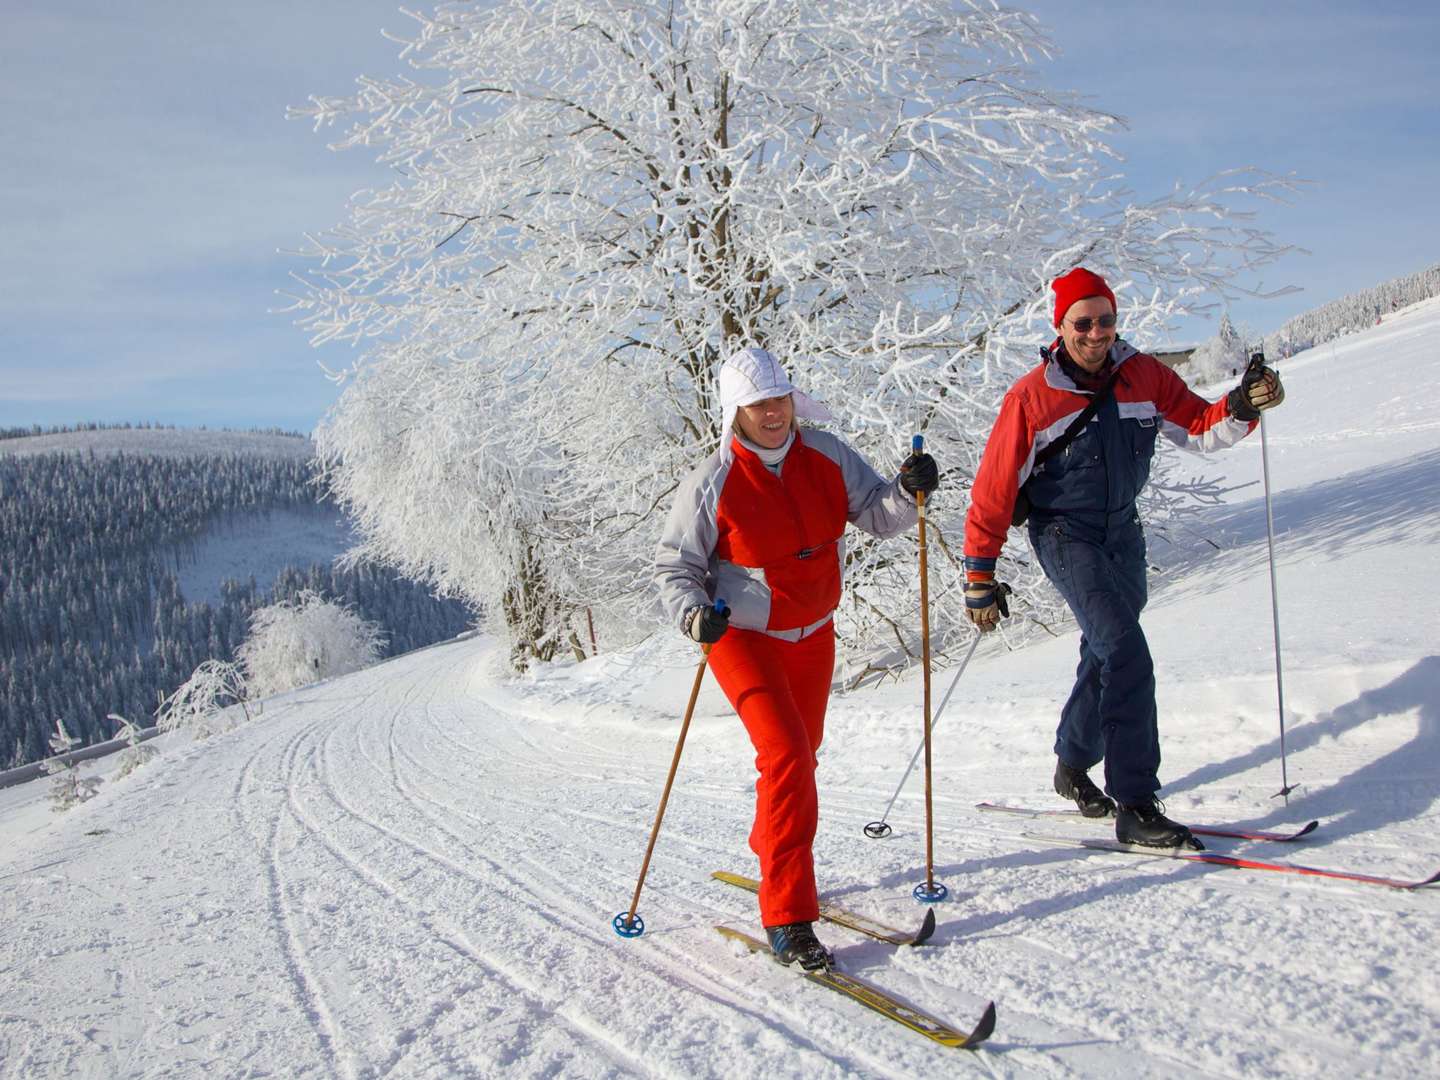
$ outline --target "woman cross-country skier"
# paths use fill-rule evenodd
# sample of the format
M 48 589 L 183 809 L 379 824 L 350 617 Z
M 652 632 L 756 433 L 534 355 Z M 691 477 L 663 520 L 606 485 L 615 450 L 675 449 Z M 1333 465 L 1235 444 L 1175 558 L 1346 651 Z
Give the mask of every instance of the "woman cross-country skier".
M 832 957 L 815 936 L 812 924 L 820 916 L 812 851 L 818 816 L 815 769 L 833 673 L 835 647 L 832 614 L 840 599 L 846 522 L 882 538 L 892 537 L 917 523 L 915 496 L 938 488 L 938 468 L 930 454 L 911 454 L 894 480 L 883 480 L 857 452 L 833 434 L 796 423 L 832 419 L 826 408 L 795 388 L 773 355 L 761 348 L 746 348 L 729 357 L 719 372 L 722 445 L 681 483 L 657 550 L 656 577 L 664 612 L 693 640 L 710 645 L 708 664 L 757 750 L 756 812 L 748 843 L 760 860 L 759 913 L 776 960 L 813 970 L 831 965 Z M 728 613 L 715 607 L 716 597 L 730 605 Z

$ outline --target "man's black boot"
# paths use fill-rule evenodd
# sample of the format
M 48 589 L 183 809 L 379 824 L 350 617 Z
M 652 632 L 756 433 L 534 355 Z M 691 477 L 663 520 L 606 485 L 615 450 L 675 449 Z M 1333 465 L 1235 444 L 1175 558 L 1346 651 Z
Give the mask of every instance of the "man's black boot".
M 1115 812 L 1115 803 L 1098 788 L 1089 778 L 1087 770 L 1073 768 L 1058 758 L 1054 779 L 1054 788 L 1057 794 L 1074 801 L 1083 815 L 1089 818 L 1102 818 L 1112 816 Z
M 764 928 L 775 959 L 786 966 L 797 961 L 803 970 L 812 971 L 831 968 L 834 962 L 833 955 L 816 939 L 811 922 L 799 922 Z
M 1165 817 L 1163 803 L 1152 801 L 1131 806 L 1119 805 L 1116 817 L 1116 838 L 1122 843 L 1159 848 L 1189 848 L 1193 850 L 1204 850 L 1203 844 L 1195 838 L 1187 827 Z

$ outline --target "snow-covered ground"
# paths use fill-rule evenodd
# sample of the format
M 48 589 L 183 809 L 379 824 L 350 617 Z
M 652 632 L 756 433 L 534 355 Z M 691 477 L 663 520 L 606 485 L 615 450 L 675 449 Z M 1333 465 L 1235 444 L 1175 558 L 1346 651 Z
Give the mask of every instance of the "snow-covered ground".
M 1075 633 L 1012 653 L 986 642 L 935 731 L 936 878 L 951 887 L 933 946 L 901 951 L 824 926 L 843 966 L 964 1027 L 994 998 L 1000 1015 L 994 1038 L 975 1054 L 942 1048 L 721 940 L 711 925 L 753 921 L 752 898 L 708 878 L 714 868 L 755 872 L 745 841 L 752 804 L 752 750 L 711 684 L 706 682 L 640 907 L 647 933 L 622 941 L 609 921 L 628 906 L 697 658 L 670 633 L 631 649 L 510 681 L 485 639 L 455 642 L 272 700 L 253 725 L 203 744 L 170 743 L 161 759 L 63 816 L 47 812 L 44 781 L 1 793 L 0 1073 L 16 1076 L 519 1076 L 805 1077 L 955 1075 L 1144 1077 L 1440 1076 L 1440 888 L 1416 892 L 1082 850 L 1022 834 L 1105 835 L 1105 826 L 1023 821 L 972 809 L 982 799 L 1051 807 L 1052 729 L 1075 663 Z M 1254 484 L 1196 525 L 1194 545 L 1158 550 L 1147 627 L 1158 660 L 1168 806 L 1182 820 L 1275 828 L 1322 819 L 1299 845 L 1214 841 L 1214 849 L 1416 879 L 1440 869 L 1440 558 L 1440 380 L 1431 356 L 1440 312 L 1388 322 L 1283 363 L 1289 400 L 1266 421 L 1275 499 L 1287 709 L 1289 804 L 1272 797 L 1281 784 L 1263 503 Z M 826 897 L 904 926 L 920 919 L 909 891 L 925 875 L 921 787 L 915 775 L 891 815 L 895 835 L 873 842 L 860 829 L 883 810 L 920 735 L 919 678 L 835 698 L 822 754 L 819 876 Z M 1237 483 L 1260 478 L 1260 440 L 1208 462 Z

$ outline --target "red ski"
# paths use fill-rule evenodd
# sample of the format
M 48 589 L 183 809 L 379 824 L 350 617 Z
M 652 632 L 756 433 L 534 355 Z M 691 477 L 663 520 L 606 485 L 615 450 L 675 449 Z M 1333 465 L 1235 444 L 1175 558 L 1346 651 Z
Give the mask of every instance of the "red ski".
M 1286 832 L 1247 830 L 1229 826 L 1205 826 L 1187 825 L 1191 832 L 1198 835 L 1259 841 L 1292 842 L 1301 839 L 1316 829 L 1319 824 L 1319 820 L 1313 820 L 1297 830 Z M 1032 817 L 1051 817 L 1077 822 L 1114 820 L 1110 818 L 1087 819 L 1076 809 L 1040 809 L 1006 806 L 983 801 L 976 806 L 981 811 L 1006 813 Z
M 1440 871 L 1423 880 L 1406 880 L 1353 872 L 1253 859 L 1205 851 L 1197 852 L 1184 849 L 1163 849 L 1124 844 L 1112 840 L 1072 839 L 1026 833 L 1027 838 L 1077 846 L 1092 850 L 1177 859 L 1231 868 L 1281 872 L 1375 885 L 1410 891 L 1440 882 Z

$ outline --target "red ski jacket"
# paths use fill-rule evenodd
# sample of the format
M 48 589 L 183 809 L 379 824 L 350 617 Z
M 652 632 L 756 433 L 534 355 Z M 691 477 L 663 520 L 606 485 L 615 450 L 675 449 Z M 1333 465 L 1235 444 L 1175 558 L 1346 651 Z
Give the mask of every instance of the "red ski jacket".
M 1256 426 L 1230 416 L 1225 399 L 1212 404 L 1190 390 L 1179 376 L 1153 357 L 1117 340 L 1110 350 L 1110 361 L 1119 372 L 1112 395 L 1066 449 L 1035 470 L 1035 454 L 1060 437 L 1088 403 L 1090 392 L 1079 388 L 1060 366 L 1057 342 L 1042 354 L 1042 363 L 1017 381 L 1004 398 L 975 477 L 966 522 L 964 554 L 967 572 L 983 577 L 991 574 L 1010 528 L 1016 496 L 1023 484 L 1037 525 L 1060 515 L 1107 516 L 1131 510 L 1148 477 L 1157 433 L 1162 432 L 1179 447 L 1202 452 L 1233 445 Z
M 731 607 L 730 625 L 795 639 L 825 623 L 840 600 L 844 529 L 848 521 L 880 537 L 893 536 L 916 523 L 915 501 L 899 487 L 898 478 L 884 481 L 849 445 L 828 432 L 808 428 L 797 432 L 777 476 L 736 439 L 729 458 L 717 451 L 682 482 L 657 549 L 655 572 L 664 611 L 683 628 L 688 611 L 720 596 Z

